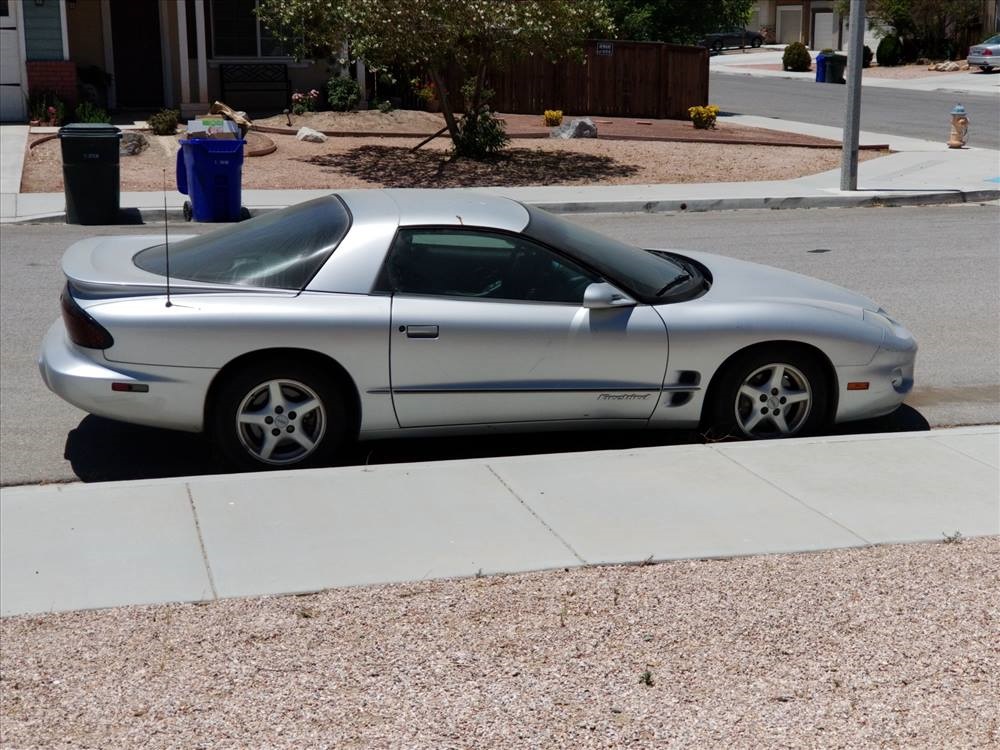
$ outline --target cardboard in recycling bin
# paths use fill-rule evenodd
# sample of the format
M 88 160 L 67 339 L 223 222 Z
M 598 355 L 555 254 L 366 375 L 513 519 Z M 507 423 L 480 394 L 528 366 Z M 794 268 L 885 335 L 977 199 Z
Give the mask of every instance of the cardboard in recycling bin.
M 187 128 L 187 138 L 192 139 L 239 139 L 241 135 L 238 125 L 233 121 L 223 118 L 205 117 L 188 121 Z

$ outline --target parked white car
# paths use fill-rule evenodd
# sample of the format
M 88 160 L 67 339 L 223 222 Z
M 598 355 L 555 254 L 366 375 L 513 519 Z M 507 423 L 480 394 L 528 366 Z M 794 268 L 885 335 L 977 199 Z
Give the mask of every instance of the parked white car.
M 970 67 L 977 66 L 986 72 L 990 72 L 995 68 L 1000 66 L 1000 33 L 989 38 L 983 42 L 970 48 L 967 60 Z

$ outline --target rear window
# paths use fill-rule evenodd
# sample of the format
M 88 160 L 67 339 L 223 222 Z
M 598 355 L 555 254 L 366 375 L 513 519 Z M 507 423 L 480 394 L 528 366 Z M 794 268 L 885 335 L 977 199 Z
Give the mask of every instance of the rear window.
M 338 196 L 324 196 L 281 210 L 268 213 L 207 234 L 169 244 L 170 277 L 174 278 L 209 283 L 301 291 L 305 287 L 346 235 L 351 223 L 350 213 Z M 164 244 L 141 250 L 133 259 L 135 265 L 146 271 L 160 275 L 166 275 L 166 256 Z

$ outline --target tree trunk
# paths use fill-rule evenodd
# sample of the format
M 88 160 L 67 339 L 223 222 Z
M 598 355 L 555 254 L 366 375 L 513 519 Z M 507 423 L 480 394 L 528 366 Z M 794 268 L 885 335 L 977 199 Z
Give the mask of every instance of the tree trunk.
M 445 120 L 447 128 L 454 144 L 457 140 L 458 136 L 458 126 L 454 113 L 452 109 L 448 91 L 443 78 L 439 71 L 435 68 L 430 68 L 429 73 L 437 89 L 442 114 Z

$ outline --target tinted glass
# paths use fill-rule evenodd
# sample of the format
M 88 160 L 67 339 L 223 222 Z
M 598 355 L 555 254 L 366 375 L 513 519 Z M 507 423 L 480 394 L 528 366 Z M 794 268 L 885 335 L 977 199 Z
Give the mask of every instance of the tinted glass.
M 608 277 L 612 281 L 617 281 L 643 299 L 653 300 L 666 288 L 672 288 L 689 273 L 670 258 L 623 243 L 573 223 L 565 221 L 543 210 L 526 205 L 530 218 L 525 234 L 569 254 Z
M 398 235 L 384 269 L 380 287 L 383 291 L 413 294 L 580 304 L 587 285 L 598 280 L 575 264 L 530 241 L 515 236 L 470 230 L 402 229 Z
M 326 196 L 273 212 L 203 235 L 170 244 L 170 275 L 174 278 L 210 283 L 294 290 L 298 291 L 304 288 L 345 236 L 350 225 L 350 213 L 337 196 Z M 140 251 L 133 259 L 138 268 L 161 275 L 166 273 L 166 257 L 163 244 Z

